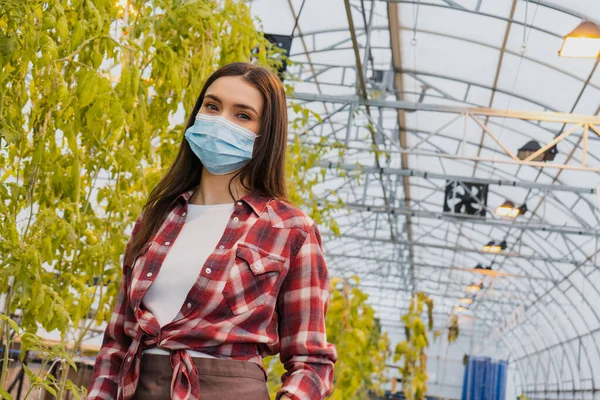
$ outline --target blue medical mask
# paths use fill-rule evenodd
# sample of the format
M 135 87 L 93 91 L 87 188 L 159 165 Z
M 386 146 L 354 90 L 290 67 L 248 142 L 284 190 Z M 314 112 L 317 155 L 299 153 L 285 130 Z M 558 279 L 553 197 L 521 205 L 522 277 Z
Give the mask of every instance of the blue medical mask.
M 198 113 L 194 125 L 187 129 L 184 136 L 188 141 L 192 150 L 200 160 L 205 168 L 212 174 L 221 175 L 237 171 L 251 159 L 254 143 L 254 139 L 258 136 L 251 131 L 234 123 L 223 117 Z

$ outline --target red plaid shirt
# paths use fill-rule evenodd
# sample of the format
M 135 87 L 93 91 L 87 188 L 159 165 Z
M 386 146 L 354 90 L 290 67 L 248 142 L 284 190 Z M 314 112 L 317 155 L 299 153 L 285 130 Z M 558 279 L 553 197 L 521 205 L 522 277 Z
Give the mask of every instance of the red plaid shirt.
M 123 276 L 112 316 L 105 330 L 102 346 L 97 356 L 92 380 L 86 400 L 129 399 L 134 395 L 139 377 L 141 354 L 148 347 L 156 346 L 170 351 L 171 363 L 174 369 L 171 390 L 171 399 L 200 399 L 202 391 L 195 366 L 187 349 L 197 350 L 217 357 L 256 362 L 268 376 L 261 362 L 262 357 L 279 353 L 286 370 L 281 377 L 283 384 L 275 399 L 285 394 L 294 400 L 321 399 L 331 393 L 338 348 L 326 341 L 325 318 L 329 300 L 329 274 L 323 258 L 321 236 L 315 223 L 300 210 L 282 201 L 249 194 L 236 203 L 221 239 L 207 260 L 175 319 L 161 328 L 157 320 L 142 304 L 144 294 L 158 274 L 163 260 L 184 224 L 188 201 L 195 189 L 183 193 L 175 200 L 167 217 L 157 232 L 140 251 L 131 265 L 123 264 Z M 131 237 L 139 230 L 140 215 L 135 224 Z

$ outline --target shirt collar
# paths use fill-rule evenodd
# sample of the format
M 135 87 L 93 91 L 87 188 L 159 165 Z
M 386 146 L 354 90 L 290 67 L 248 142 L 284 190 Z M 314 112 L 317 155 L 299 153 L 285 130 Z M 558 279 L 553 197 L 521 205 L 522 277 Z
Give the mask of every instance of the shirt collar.
M 246 202 L 253 209 L 257 216 L 260 216 L 270 199 L 266 197 L 253 192 L 251 192 L 239 200 Z
M 252 192 L 239 199 L 249 205 L 258 217 L 261 214 L 270 199 L 266 197 L 253 192 Z M 175 201 L 183 201 L 187 203 L 197 187 L 197 186 L 193 188 L 179 194 Z
M 189 199 L 194 192 L 196 188 L 196 187 L 193 188 L 183 192 L 180 194 L 178 196 L 174 201 L 174 202 L 178 202 L 182 200 L 186 203 L 187 203 Z

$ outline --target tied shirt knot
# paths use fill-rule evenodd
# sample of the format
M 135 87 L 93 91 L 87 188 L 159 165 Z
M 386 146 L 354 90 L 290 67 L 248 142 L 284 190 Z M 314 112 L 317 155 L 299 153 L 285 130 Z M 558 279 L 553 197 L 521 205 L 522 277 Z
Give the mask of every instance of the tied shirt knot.
M 168 337 L 163 337 L 159 324 L 155 317 L 147 311 L 142 311 L 143 315 L 139 318 L 140 328 L 136 337 L 132 342 L 129 353 L 136 354 L 132 361 L 129 356 L 125 359 L 121 374 L 120 390 L 119 399 L 126 400 L 133 398 L 139 378 L 141 356 L 142 350 L 154 346 L 170 351 L 170 362 L 173 372 L 170 389 L 171 399 L 176 400 L 199 400 L 199 395 L 200 391 L 198 373 L 192 358 L 188 352 L 184 349 L 176 348 L 176 343 L 170 342 Z M 134 368 L 135 374 L 127 373 L 132 366 Z

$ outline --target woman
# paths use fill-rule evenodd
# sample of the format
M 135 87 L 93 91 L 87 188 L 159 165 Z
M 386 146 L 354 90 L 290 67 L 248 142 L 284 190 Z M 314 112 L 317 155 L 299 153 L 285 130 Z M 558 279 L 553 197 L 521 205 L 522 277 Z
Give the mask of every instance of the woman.
M 310 400 L 321 399 L 331 392 L 337 348 L 326 341 L 325 320 L 329 295 L 329 276 L 322 254 L 321 237 L 314 221 L 286 201 L 285 156 L 287 141 L 287 109 L 284 89 L 276 75 L 261 67 L 245 63 L 233 63 L 218 69 L 207 80 L 192 112 L 176 159 L 164 177 L 155 187 L 136 222 L 126 247 L 122 279 L 113 315 L 106 329 L 102 346 L 97 357 L 87 399 L 140 399 L 265 400 L 269 398 L 266 386 L 267 374 L 261 363 L 262 357 L 279 353 L 286 370 L 276 399 Z

